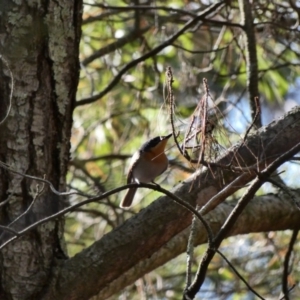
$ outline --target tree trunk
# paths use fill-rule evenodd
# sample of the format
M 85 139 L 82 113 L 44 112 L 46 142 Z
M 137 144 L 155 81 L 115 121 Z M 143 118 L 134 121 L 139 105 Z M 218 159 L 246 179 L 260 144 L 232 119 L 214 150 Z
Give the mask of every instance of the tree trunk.
M 81 22 L 81 0 L 77 1 L 6 1 L 1 7 L 0 33 L 1 37 L 0 90 L 1 97 L 0 110 L 1 123 L 0 148 L 0 160 L 6 164 L 13 170 L 20 173 L 47 179 L 58 191 L 64 191 L 66 186 L 66 175 L 69 157 L 72 116 L 78 79 L 79 67 L 78 57 Z M 1 252 L 1 270 L 0 299 L 42 299 L 55 261 L 65 256 L 63 242 L 63 220 L 59 219 L 42 225 L 4 247 Z M 38 220 L 56 212 L 64 206 L 65 199 L 54 194 L 48 185 L 0 168 L 0 200 L 3 204 L 0 208 L 0 223 L 15 230 L 19 230 Z M 1 231 L 1 244 L 9 239 L 11 235 L 6 231 Z M 10 98 L 11 89 L 13 94 Z

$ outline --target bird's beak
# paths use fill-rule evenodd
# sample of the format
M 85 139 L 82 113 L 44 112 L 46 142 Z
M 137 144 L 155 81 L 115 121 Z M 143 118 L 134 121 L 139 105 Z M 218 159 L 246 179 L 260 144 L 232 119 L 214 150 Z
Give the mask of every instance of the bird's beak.
M 168 139 L 174 134 L 172 133 L 166 136 L 162 137 L 163 140 Z

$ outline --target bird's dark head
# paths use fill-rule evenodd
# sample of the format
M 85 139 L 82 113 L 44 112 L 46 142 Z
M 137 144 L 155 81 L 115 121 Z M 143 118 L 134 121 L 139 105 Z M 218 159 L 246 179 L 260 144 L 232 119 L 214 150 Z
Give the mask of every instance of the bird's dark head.
M 155 150 L 156 151 L 160 151 L 158 150 L 164 151 L 164 149 L 166 145 L 168 140 L 172 135 L 172 133 L 166 136 L 159 136 L 149 140 L 144 144 L 142 146 L 140 150 L 146 152 Z

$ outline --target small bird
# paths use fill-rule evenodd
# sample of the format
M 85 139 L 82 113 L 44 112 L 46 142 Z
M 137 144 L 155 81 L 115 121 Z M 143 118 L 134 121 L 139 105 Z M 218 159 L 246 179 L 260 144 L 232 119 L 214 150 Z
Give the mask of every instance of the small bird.
M 168 165 L 168 160 L 165 154 L 164 150 L 168 140 L 173 134 L 170 134 L 166 136 L 159 136 L 151 139 L 142 145 L 140 149 L 132 156 L 128 174 L 127 177 L 127 184 L 132 183 L 146 183 L 153 182 L 154 184 L 154 179 L 161 174 L 167 169 Z M 137 188 L 130 188 L 119 206 L 123 208 L 131 206 L 134 196 L 136 192 Z

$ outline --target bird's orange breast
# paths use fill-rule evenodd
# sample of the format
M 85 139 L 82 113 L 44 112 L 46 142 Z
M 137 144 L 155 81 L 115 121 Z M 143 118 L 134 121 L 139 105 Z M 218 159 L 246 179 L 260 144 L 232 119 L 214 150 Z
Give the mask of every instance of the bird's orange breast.
M 167 158 L 164 152 L 166 144 L 167 144 L 167 140 L 162 140 L 161 142 L 150 150 L 144 152 L 144 156 L 146 159 L 151 161 L 156 164 L 162 164 L 166 163 L 167 159 Z

